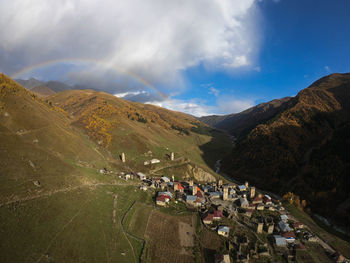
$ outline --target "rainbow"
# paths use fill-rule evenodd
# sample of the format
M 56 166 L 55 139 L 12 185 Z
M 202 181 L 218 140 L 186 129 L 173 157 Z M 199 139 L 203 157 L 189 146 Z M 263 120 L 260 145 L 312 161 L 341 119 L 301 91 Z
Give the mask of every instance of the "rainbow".
M 19 78 L 20 76 L 38 69 L 63 63 L 68 63 L 76 65 L 80 63 L 87 63 L 97 65 L 108 69 L 112 69 L 121 74 L 125 75 L 142 84 L 148 88 L 152 90 L 161 96 L 166 101 L 167 97 L 164 93 L 159 90 L 146 80 L 132 72 L 121 69 L 109 63 L 102 61 L 93 59 L 85 58 L 62 58 L 58 59 L 50 60 L 31 65 L 24 68 L 19 71 L 14 73 L 11 77 L 15 79 Z

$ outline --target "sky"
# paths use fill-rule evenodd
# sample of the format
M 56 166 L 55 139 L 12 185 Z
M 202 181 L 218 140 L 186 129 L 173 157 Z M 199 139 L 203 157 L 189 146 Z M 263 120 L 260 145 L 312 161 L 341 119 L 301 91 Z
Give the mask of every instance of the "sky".
M 178 0 L 174 1 L 154 0 L 69 0 L 54 1 L 40 0 L 0 0 L 0 71 L 16 79 L 36 78 L 40 80 L 59 80 L 73 85 L 105 91 L 125 99 L 153 104 L 198 116 L 236 113 L 263 102 L 288 96 L 293 96 L 319 78 L 332 73 L 350 72 L 350 0 Z

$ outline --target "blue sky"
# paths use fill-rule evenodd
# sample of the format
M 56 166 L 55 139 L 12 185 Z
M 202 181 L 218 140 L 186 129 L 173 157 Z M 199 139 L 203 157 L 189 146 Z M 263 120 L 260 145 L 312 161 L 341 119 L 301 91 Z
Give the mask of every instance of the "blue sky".
M 208 89 L 213 88 L 218 89 L 217 95 L 230 96 L 239 100 L 251 101 L 256 104 L 288 96 L 294 96 L 301 90 L 322 76 L 337 72 L 350 72 L 350 1 L 342 0 L 337 1 L 313 0 L 298 1 L 286 0 L 276 1 L 262 1 L 258 3 L 262 16 L 260 28 L 262 35 L 262 40 L 258 56 L 253 65 L 246 68 L 242 68 L 233 73 L 221 72 L 208 72 L 205 68 L 200 66 L 187 70 L 186 74 L 190 80 L 192 88 L 177 98 L 181 99 L 187 99 L 191 97 L 196 97 L 206 100 L 206 104 L 216 106 L 217 97 Z M 206 95 L 203 91 L 203 84 L 209 84 Z M 231 104 L 234 111 L 235 106 Z
M 84 1 L 80 0 L 48 1 L 44 0 L 10 1 L 0 0 L 0 71 L 16 78 L 26 78 L 35 77 L 41 80 L 57 80 L 106 91 L 126 99 L 157 105 L 199 116 L 210 114 L 225 114 L 239 112 L 259 103 L 287 96 L 293 96 L 322 76 L 337 72 L 350 72 L 350 0 L 200 0 L 161 1 L 157 0 L 96 0 Z

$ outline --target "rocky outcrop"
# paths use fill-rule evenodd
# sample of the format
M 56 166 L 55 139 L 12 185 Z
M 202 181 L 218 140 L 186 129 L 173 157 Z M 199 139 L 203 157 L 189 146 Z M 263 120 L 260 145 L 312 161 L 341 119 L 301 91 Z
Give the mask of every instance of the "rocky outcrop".
M 207 172 L 201 168 L 197 166 L 192 167 L 194 166 L 187 164 L 186 169 L 185 178 L 191 178 L 197 181 L 202 182 L 210 183 L 211 182 L 216 182 L 216 178 L 211 174 Z

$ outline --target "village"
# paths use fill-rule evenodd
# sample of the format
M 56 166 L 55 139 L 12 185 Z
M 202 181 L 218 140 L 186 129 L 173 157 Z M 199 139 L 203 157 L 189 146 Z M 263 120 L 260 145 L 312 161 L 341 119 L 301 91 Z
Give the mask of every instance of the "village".
M 223 238 L 227 247 L 226 253 L 215 253 L 215 262 L 269 262 L 277 257 L 286 262 L 297 262 L 296 254 L 307 250 L 308 245 L 319 245 L 332 262 L 347 262 L 343 256 L 331 248 L 311 231 L 308 227 L 290 215 L 278 198 L 273 198 L 269 195 L 261 192 L 247 182 L 243 184 L 225 183 L 221 179 L 211 183 L 202 183 L 192 180 L 175 180 L 174 174 L 171 178 L 164 176 L 159 177 L 149 176 L 141 172 L 135 173 L 123 173 L 119 176 L 126 180 L 139 180 L 139 190 L 144 191 L 153 190 L 155 207 L 171 207 L 183 203 L 187 210 L 198 213 L 204 226 Z M 158 159 L 144 161 L 144 165 L 159 163 Z M 174 160 L 173 152 L 169 159 Z M 232 226 L 236 226 L 234 232 Z

